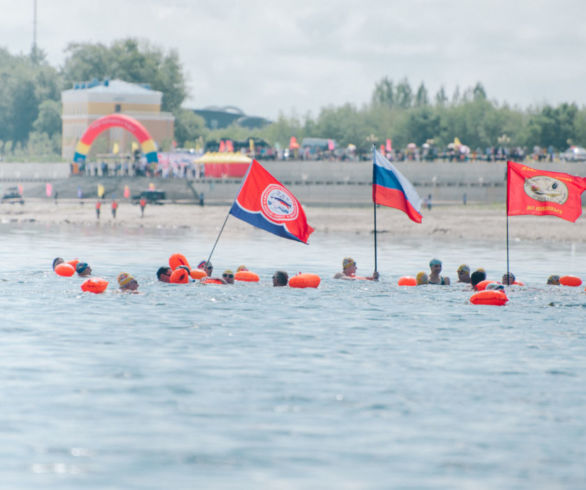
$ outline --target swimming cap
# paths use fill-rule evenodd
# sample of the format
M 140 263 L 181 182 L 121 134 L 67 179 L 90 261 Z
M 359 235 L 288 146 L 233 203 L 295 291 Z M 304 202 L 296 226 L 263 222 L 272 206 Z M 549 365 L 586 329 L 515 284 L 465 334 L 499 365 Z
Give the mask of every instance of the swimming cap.
M 468 265 L 464 264 L 463 264 L 458 267 L 457 272 L 465 272 L 470 273 L 470 267 Z
M 428 282 L 428 278 L 426 273 L 424 272 L 418 272 L 416 276 L 416 281 L 417 285 L 427 284 Z
M 53 265 L 52 266 L 54 270 L 56 266 L 57 265 L 64 262 L 64 259 L 60 257 L 56 257 L 53 261 Z
M 204 260 L 202 260 L 198 265 L 198 269 L 205 269 L 207 264 L 207 267 L 213 267 L 211 262 L 208 262 Z
M 117 279 L 120 286 L 125 286 L 129 283 L 134 279 L 130 274 L 126 273 L 122 272 L 124 273 L 120 273 Z
M 247 271 L 248 270 L 245 265 L 241 265 L 237 268 L 237 272 L 243 271 Z
M 76 272 L 79 274 L 83 273 L 88 267 L 88 264 L 84 262 L 79 262 L 76 266 Z
M 344 270 L 352 266 L 354 266 L 356 265 L 355 260 L 349 257 L 347 257 L 343 259 L 343 268 Z
M 442 266 L 442 262 L 440 260 L 433 258 L 429 263 L 429 265 L 430 267 L 438 265 Z

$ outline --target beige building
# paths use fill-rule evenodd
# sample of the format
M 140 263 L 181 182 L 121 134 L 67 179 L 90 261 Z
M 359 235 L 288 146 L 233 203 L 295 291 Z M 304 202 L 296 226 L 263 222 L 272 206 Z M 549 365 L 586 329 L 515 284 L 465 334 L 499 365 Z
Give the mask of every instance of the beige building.
M 161 112 L 162 92 L 149 89 L 139 85 L 117 80 L 76 83 L 74 88 L 62 92 L 61 97 L 63 110 L 62 117 L 62 157 L 70 161 L 74 158 L 76 144 L 92 122 L 104 116 L 114 113 L 120 113 L 135 118 L 147 129 L 158 148 L 169 147 L 174 137 L 174 117 L 171 113 Z M 135 139 L 131 133 L 119 127 L 113 127 L 103 132 L 94 142 L 90 151 L 92 156 L 98 153 L 111 153 L 116 143 L 120 153 L 130 153 Z

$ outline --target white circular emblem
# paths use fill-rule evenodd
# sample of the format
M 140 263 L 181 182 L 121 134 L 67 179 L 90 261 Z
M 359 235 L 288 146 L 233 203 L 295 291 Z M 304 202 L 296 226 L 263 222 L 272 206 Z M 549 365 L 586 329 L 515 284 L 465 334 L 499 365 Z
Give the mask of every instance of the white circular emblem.
M 563 204 L 567 201 L 569 192 L 566 184 L 558 179 L 546 176 L 537 176 L 525 180 L 524 185 L 525 192 L 529 197 L 538 201 L 547 202 L 553 202 L 559 204 Z
M 295 220 L 298 215 L 298 206 L 293 196 L 288 190 L 281 186 L 276 184 L 271 184 L 265 188 L 261 196 L 261 206 L 264 213 L 271 219 L 277 221 L 288 221 Z

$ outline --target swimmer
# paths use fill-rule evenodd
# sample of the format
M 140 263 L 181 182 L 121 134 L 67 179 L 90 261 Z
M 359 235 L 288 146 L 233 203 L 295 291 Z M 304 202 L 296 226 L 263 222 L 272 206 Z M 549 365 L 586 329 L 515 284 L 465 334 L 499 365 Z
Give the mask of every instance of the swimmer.
M 65 262 L 63 258 L 59 257 L 56 257 L 53 261 L 53 262 L 52 266 L 54 271 L 57 266 L 58 265 Z
M 172 268 L 165 266 L 163 266 L 158 269 L 156 273 L 157 277 L 158 280 L 162 282 L 169 283 L 172 272 Z
M 559 286 L 560 284 L 560 276 L 558 275 L 550 275 L 547 280 L 547 284 L 550 285 L 555 285 Z
M 79 262 L 76 266 L 76 270 L 77 274 L 81 277 L 87 277 L 91 275 L 92 271 L 91 267 L 86 263 L 84 262 Z
M 237 272 L 244 271 L 249 271 L 249 270 L 245 265 L 241 265 L 237 268 Z
M 213 266 L 211 262 L 208 262 L 204 260 L 199 263 L 197 268 L 205 271 L 208 277 L 211 277 L 213 270 Z
M 338 279 L 351 280 L 357 279 L 356 275 L 357 266 L 356 262 L 350 257 L 344 258 L 342 263 L 343 271 L 335 274 L 334 279 Z M 379 272 L 375 271 L 372 276 L 364 277 L 360 278 L 363 279 L 378 281 L 379 277 Z
M 428 275 L 424 272 L 418 272 L 416 276 L 416 283 L 418 286 L 421 285 L 425 285 L 429 284 L 429 280 Z
M 457 271 L 458 279 L 457 283 L 465 283 L 469 284 L 470 282 L 470 268 L 467 264 L 463 264 L 458 267 Z
M 503 285 L 512 285 L 514 284 L 516 279 L 514 274 L 510 272 L 508 273 L 503 274 L 502 279 L 501 281 Z
M 225 270 L 222 275 L 222 281 L 226 284 L 234 284 L 234 274 L 232 270 Z
M 120 291 L 125 291 L 132 292 L 137 290 L 139 285 L 137 281 L 129 274 L 124 272 L 119 274 L 117 279 L 120 287 Z
M 482 269 L 478 269 L 471 274 L 471 285 L 475 291 L 476 289 L 477 284 L 485 280 L 486 280 L 486 272 Z
M 450 285 L 450 281 L 449 277 L 439 276 L 442 269 L 442 262 L 435 258 L 430 261 L 429 265 L 431 271 L 429 277 L 429 284 L 440 285 Z
M 274 273 L 272 278 L 274 287 L 280 287 L 287 286 L 288 282 L 288 276 L 287 272 L 279 270 Z

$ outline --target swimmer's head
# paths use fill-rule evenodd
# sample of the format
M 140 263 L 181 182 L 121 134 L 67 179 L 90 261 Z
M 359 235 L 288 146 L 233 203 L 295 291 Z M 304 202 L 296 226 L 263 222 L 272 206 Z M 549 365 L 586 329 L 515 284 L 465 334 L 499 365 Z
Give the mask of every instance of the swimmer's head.
M 441 269 L 442 265 L 442 262 L 438 259 L 433 258 L 429 263 L 430 268 L 433 268 L 439 266 Z
M 169 283 L 170 281 L 170 277 L 172 273 L 172 269 L 167 266 L 163 266 L 158 269 L 156 274 L 159 281 Z
M 560 285 L 560 276 L 558 275 L 550 275 L 547 280 L 547 284 L 550 285 Z
M 512 285 L 515 281 L 516 279 L 514 274 L 510 272 L 508 273 L 503 274 L 501 281 L 503 285 Z
M 475 289 L 477 284 L 486 279 L 486 272 L 482 269 L 478 269 L 471 274 L 471 284 Z
M 76 266 L 76 272 L 77 272 L 79 276 L 88 276 L 92 273 L 91 268 L 87 263 L 83 262 L 79 262 Z
M 127 290 L 136 290 L 138 287 L 138 282 L 134 278 L 134 277 L 127 273 L 124 272 L 119 274 L 117 279 L 120 287 L 120 289 Z
M 346 270 L 352 267 L 356 267 L 356 263 L 353 258 L 347 257 L 343 259 L 343 270 Z
M 424 285 L 429 283 L 428 275 L 424 272 L 418 272 L 416 276 L 416 284 L 419 285 Z
M 56 257 L 53 261 L 52 268 L 53 266 L 53 270 L 54 270 L 56 266 L 62 263 L 64 263 L 64 259 L 60 257 Z
M 288 276 L 287 272 L 283 271 L 276 271 L 272 277 L 273 281 L 273 286 L 278 287 L 286 286 L 288 283 Z
M 241 265 L 237 268 L 237 272 L 244 271 L 248 271 L 247 267 L 245 265 Z
M 235 283 L 234 282 L 234 274 L 232 270 L 225 270 L 222 275 L 222 277 L 226 283 L 231 284 Z
M 207 276 L 211 276 L 213 270 L 213 266 L 211 262 L 203 260 L 198 265 L 198 269 L 202 269 L 202 270 L 206 271 Z
M 465 273 L 470 273 L 470 268 L 468 265 L 464 264 L 463 264 L 458 267 L 457 272 L 458 274 Z

